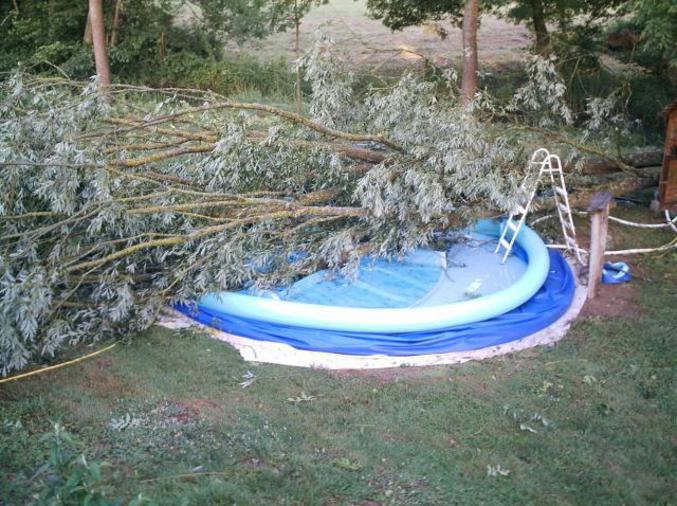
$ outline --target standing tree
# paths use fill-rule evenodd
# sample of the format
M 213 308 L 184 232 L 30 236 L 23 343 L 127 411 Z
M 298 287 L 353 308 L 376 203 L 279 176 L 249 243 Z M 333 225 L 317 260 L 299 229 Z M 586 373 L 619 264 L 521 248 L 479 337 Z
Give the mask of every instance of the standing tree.
M 463 103 L 467 103 L 474 97 L 477 86 L 478 59 L 477 54 L 477 34 L 479 22 L 479 0 L 445 0 L 441 1 L 427 0 L 413 2 L 409 0 L 368 0 L 367 5 L 370 14 L 377 19 L 381 19 L 384 25 L 393 30 L 399 30 L 405 27 L 419 25 L 427 21 L 449 19 L 455 24 L 462 24 L 463 67 L 462 72 L 461 99 Z
M 677 43 L 677 4 L 674 0 L 655 0 L 648 2 L 637 0 L 630 0 L 625 6 L 633 16 L 633 22 L 641 32 L 640 49 L 650 54 L 656 55 L 655 66 L 665 66 L 672 69 L 673 78 L 677 78 L 677 54 L 675 50 Z
M 368 0 L 367 4 L 370 14 L 377 19 L 381 19 L 385 26 L 394 30 L 399 30 L 405 27 L 419 25 L 428 21 L 446 19 L 459 26 L 463 19 L 464 67 L 464 81 L 466 77 L 465 66 L 469 66 L 467 79 L 469 86 L 477 72 L 477 66 L 473 69 L 472 47 L 473 31 L 476 51 L 476 31 L 479 18 L 478 10 L 490 11 L 519 23 L 527 23 L 534 34 L 536 54 L 547 55 L 551 50 L 551 38 L 548 29 L 548 23 L 555 23 L 560 30 L 568 29 L 574 22 L 586 23 L 609 16 L 614 8 L 625 4 L 628 0 L 475 0 L 471 1 L 455 0 L 424 0 L 420 1 L 402 0 Z M 463 97 L 469 97 L 464 89 Z M 641 4 L 645 2 L 635 2 Z
M 222 36 L 227 35 L 233 37 L 239 42 L 249 37 L 262 37 L 273 32 L 285 31 L 293 27 L 295 31 L 294 49 L 297 62 L 300 58 L 300 25 L 303 18 L 313 6 L 322 5 L 329 0 L 199 0 L 197 3 L 202 7 L 204 27 L 211 33 Z M 300 66 L 296 65 L 295 101 L 297 114 L 301 109 L 301 73 Z
M 274 21 L 280 10 L 279 4 L 288 5 L 288 0 L 281 2 L 273 0 L 195 0 L 195 4 L 200 7 L 201 17 L 200 21 L 203 29 L 209 34 L 225 43 L 229 41 L 234 40 L 239 43 L 249 38 L 258 38 L 266 36 L 274 30 L 275 26 Z
M 295 38 L 294 49 L 297 62 L 295 72 L 296 81 L 295 84 L 295 92 L 296 112 L 301 113 L 301 67 L 299 63 L 301 57 L 300 50 L 300 25 L 303 18 L 313 6 L 329 2 L 326 0 L 282 0 L 284 1 L 273 2 L 272 14 L 270 24 L 272 30 L 279 31 L 283 31 L 288 28 L 293 27 L 295 31 Z
M 111 82 L 110 71 L 106 49 L 106 41 L 102 0 L 89 0 L 89 13 L 88 18 L 91 25 L 92 38 L 97 75 L 99 79 L 99 87 L 104 92 Z
M 121 21 L 122 0 L 116 0 L 114 8 L 113 18 L 111 28 L 109 46 L 114 48 L 117 44 L 118 38 L 118 34 Z
M 542 0 L 530 0 L 532 26 L 535 36 L 535 50 L 537 54 L 546 55 L 550 52 L 550 39 L 546 24 L 544 8 Z
M 518 23 L 526 22 L 534 33 L 535 39 L 535 53 L 542 55 L 548 55 L 552 50 L 550 34 L 548 28 L 548 24 L 555 24 L 559 30 L 567 30 L 575 23 L 586 25 L 597 20 L 610 16 L 614 8 L 626 3 L 626 0 L 520 0 L 516 2 L 512 0 L 493 1 L 487 4 L 497 15 L 507 17 Z
M 91 20 L 88 12 L 83 39 L 83 43 L 88 45 L 92 45 L 93 44 L 92 33 L 92 29 Z
M 466 104 L 472 100 L 477 90 L 478 56 L 477 34 L 479 22 L 479 0 L 467 0 L 464 11 L 462 30 L 463 52 L 463 65 L 461 89 L 461 103 Z

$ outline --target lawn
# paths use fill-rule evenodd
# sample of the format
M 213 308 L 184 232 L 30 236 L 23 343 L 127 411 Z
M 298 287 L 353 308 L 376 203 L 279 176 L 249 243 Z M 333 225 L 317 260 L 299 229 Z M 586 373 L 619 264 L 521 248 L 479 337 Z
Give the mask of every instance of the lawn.
M 601 305 L 588 309 L 559 344 L 484 361 L 448 366 L 364 372 L 334 372 L 245 363 L 231 347 L 194 330 L 174 331 L 154 328 L 89 361 L 0 387 L 0 504 L 22 504 L 33 494 L 50 487 L 50 479 L 37 471 L 49 455 L 48 442 L 40 439 L 57 421 L 75 436 L 74 451 L 103 462 L 102 481 L 107 494 L 127 502 L 140 494 L 159 504 L 502 504 L 670 504 L 677 495 L 674 473 L 677 468 L 677 405 L 675 345 L 677 334 L 677 255 L 671 253 L 630 259 L 639 276 L 631 284 L 604 288 L 605 300 L 624 302 L 617 308 Z M 612 230 L 614 247 L 667 242 L 668 233 L 638 234 Z M 648 221 L 648 212 L 617 210 L 615 214 Z

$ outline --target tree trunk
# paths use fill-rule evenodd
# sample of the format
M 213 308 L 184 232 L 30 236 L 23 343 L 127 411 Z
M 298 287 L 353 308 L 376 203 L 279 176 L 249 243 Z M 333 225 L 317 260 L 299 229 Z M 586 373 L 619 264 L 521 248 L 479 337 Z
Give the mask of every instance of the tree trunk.
M 118 34 L 121 18 L 122 0 L 116 0 L 114 10 L 113 20 L 112 22 L 110 39 L 109 43 L 109 47 L 115 47 L 117 44 Z
M 532 22 L 536 40 L 535 45 L 535 49 L 536 53 L 543 56 L 547 56 L 550 52 L 550 39 L 546 24 L 543 4 L 542 0 L 531 0 L 532 16 Z
M 465 105 L 472 101 L 476 91 L 477 87 L 478 57 L 477 35 L 479 19 L 479 9 L 478 0 L 467 0 L 465 5 L 462 29 L 463 57 L 462 82 L 461 85 L 461 103 Z
M 83 37 L 83 42 L 87 45 L 91 45 L 93 44 L 92 33 L 92 28 L 90 16 L 88 11 L 87 19 L 86 21 L 86 25 Z
M 300 23 L 300 18 L 297 12 L 297 0 L 295 0 L 294 8 L 295 24 L 295 56 L 297 61 L 296 72 L 295 94 L 296 104 L 296 113 L 299 114 L 301 113 L 301 70 L 299 65 L 300 51 L 300 35 L 299 31 Z
M 616 196 L 621 196 L 626 195 L 643 188 L 654 187 L 657 183 L 660 168 L 659 170 L 655 170 L 647 171 L 647 177 L 641 178 L 630 177 L 615 181 L 606 182 L 595 185 L 590 188 L 581 188 L 571 192 L 568 196 L 569 204 L 571 208 L 582 208 L 587 206 L 594 195 L 601 191 L 608 191 L 612 193 Z M 539 211 L 547 211 L 556 209 L 556 205 L 554 201 L 551 197 L 539 197 L 535 201 L 538 207 Z
M 99 89 L 104 92 L 111 82 L 110 70 L 108 60 L 106 49 L 106 43 L 104 21 L 102 4 L 102 0 L 89 0 L 89 16 L 91 24 L 94 54 L 97 74 L 99 81 Z

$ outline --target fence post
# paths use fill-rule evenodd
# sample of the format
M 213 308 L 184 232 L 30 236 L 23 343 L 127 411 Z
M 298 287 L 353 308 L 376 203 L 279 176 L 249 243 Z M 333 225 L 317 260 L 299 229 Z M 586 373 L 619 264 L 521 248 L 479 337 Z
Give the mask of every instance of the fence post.
M 589 255 L 588 278 L 588 300 L 595 298 L 597 292 L 598 286 L 601 281 L 606 244 L 609 210 L 613 201 L 613 194 L 609 192 L 599 192 L 592 197 L 587 209 L 591 216 L 590 248 Z

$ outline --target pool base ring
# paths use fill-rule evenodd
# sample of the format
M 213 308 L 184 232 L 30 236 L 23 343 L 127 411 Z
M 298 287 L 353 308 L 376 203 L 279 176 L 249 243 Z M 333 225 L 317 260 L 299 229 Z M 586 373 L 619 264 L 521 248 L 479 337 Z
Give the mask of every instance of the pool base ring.
M 477 360 L 482 360 L 539 346 L 550 346 L 562 339 L 581 310 L 586 300 L 587 290 L 577 282 L 571 304 L 564 314 L 549 326 L 532 334 L 507 343 L 473 350 L 408 356 L 390 356 L 378 354 L 360 356 L 300 350 L 286 344 L 256 340 L 228 333 L 199 323 L 174 309 L 169 309 L 158 324 L 172 329 L 190 326 L 198 326 L 213 337 L 234 347 L 246 362 L 267 363 L 297 367 L 317 368 L 333 370 L 359 370 L 439 365 L 460 363 Z
M 559 252 L 547 250 L 538 236 L 532 230 L 524 229 L 518 238 L 522 251 L 528 258 L 527 271 L 507 288 L 490 295 L 467 301 L 430 307 L 409 307 L 389 309 L 324 306 L 226 293 L 222 304 L 218 294 L 212 295 L 192 306 L 176 306 L 180 312 L 207 326 L 231 336 L 238 336 L 242 348 L 256 349 L 256 342 L 286 346 L 294 350 L 345 356 L 370 356 L 409 357 L 468 352 L 502 346 L 534 334 L 552 325 L 567 312 L 575 295 L 576 285 L 572 270 Z M 373 316 L 368 322 L 358 319 L 336 320 L 335 316 L 343 312 Z M 476 309 L 478 315 L 490 315 L 476 320 L 458 311 L 458 307 Z M 323 308 L 331 318 L 311 314 L 310 318 L 295 316 L 299 309 L 317 313 Z M 395 325 L 382 316 L 406 314 L 410 318 L 395 318 L 401 325 Z M 499 227 L 484 224 L 483 229 L 498 235 Z M 254 350 L 252 360 L 261 360 L 260 354 Z M 509 301 L 514 286 L 515 301 Z M 283 313 L 289 307 L 292 317 Z M 528 288 L 529 283 L 539 283 L 533 288 Z M 431 315 L 435 316 L 431 322 L 425 320 Z M 528 299 L 519 299 L 530 292 Z M 452 324 L 444 324 L 446 318 Z

